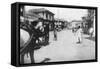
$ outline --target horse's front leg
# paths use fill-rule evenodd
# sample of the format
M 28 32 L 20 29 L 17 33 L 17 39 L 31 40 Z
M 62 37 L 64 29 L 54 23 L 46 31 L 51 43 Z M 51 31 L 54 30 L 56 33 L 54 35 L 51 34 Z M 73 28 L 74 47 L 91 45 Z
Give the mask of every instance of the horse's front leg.
M 20 60 L 21 62 L 19 63 L 24 64 L 24 55 L 26 54 L 21 54 L 20 56 Z
M 31 63 L 35 63 L 34 56 L 34 50 L 32 50 L 29 52 L 30 56 Z

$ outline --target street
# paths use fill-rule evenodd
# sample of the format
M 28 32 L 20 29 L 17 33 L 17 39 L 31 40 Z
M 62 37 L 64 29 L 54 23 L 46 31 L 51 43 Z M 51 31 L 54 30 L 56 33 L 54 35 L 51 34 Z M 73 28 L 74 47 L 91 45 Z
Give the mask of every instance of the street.
M 67 61 L 82 60 L 96 59 L 95 58 L 95 42 L 91 40 L 90 40 L 86 38 L 90 36 L 86 35 L 83 35 L 83 40 L 81 44 L 77 44 L 76 41 L 75 33 L 74 35 L 71 30 L 63 29 L 65 30 L 63 30 L 59 32 L 57 32 L 57 41 L 55 41 L 53 36 L 53 32 L 48 33 L 50 34 L 50 44 L 46 46 L 41 46 L 43 47 L 37 50 L 36 49 L 34 53 L 35 63 L 39 63 L 45 61 L 46 59 L 46 62 L 52 62 Z M 31 62 L 30 60 L 30 56 L 25 55 L 25 63 L 29 63 Z

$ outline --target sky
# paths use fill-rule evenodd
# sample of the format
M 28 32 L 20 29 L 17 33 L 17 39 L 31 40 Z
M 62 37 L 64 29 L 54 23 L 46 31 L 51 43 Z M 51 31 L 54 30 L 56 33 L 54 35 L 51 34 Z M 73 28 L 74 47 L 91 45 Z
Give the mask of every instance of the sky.
M 63 19 L 69 21 L 69 22 L 73 20 L 82 20 L 81 16 L 82 17 L 87 15 L 87 9 L 83 9 L 69 8 L 63 8 L 53 7 L 49 7 L 35 6 L 25 6 L 25 10 L 27 11 L 31 9 L 42 8 L 43 8 L 47 9 L 55 14 L 54 17 L 57 18 Z

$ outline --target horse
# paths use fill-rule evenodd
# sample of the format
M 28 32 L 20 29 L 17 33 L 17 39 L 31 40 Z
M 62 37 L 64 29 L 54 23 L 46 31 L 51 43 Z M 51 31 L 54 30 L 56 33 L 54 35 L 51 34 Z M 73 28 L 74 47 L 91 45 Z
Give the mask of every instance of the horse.
M 21 28 L 20 31 L 20 51 L 21 59 L 21 63 L 24 63 L 24 55 L 28 53 L 30 54 L 31 63 L 34 63 L 35 61 L 33 55 L 34 57 L 33 53 L 34 55 L 34 50 L 38 44 L 39 41 L 41 40 L 40 37 L 44 37 L 47 33 L 48 32 L 41 32 L 41 30 L 39 30 L 39 28 L 36 29 L 28 25 L 27 26 L 26 28 Z M 37 43 L 35 42 L 38 41 Z

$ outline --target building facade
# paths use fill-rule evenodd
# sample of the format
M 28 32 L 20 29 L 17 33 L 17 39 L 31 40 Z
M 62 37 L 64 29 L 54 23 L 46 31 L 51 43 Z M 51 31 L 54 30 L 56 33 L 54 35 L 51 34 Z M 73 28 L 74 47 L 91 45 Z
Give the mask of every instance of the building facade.
M 50 11 L 46 9 L 42 8 L 38 9 L 30 9 L 28 12 L 33 14 L 34 12 L 37 16 L 38 14 L 42 19 L 43 17 L 44 23 L 45 24 L 49 24 L 49 30 L 53 30 L 54 17 L 54 13 L 53 13 Z
M 84 33 L 89 34 L 89 32 L 90 28 L 94 28 L 95 30 L 95 10 L 91 9 L 88 9 L 87 13 L 88 11 L 88 13 L 86 17 L 82 17 L 83 23 Z

